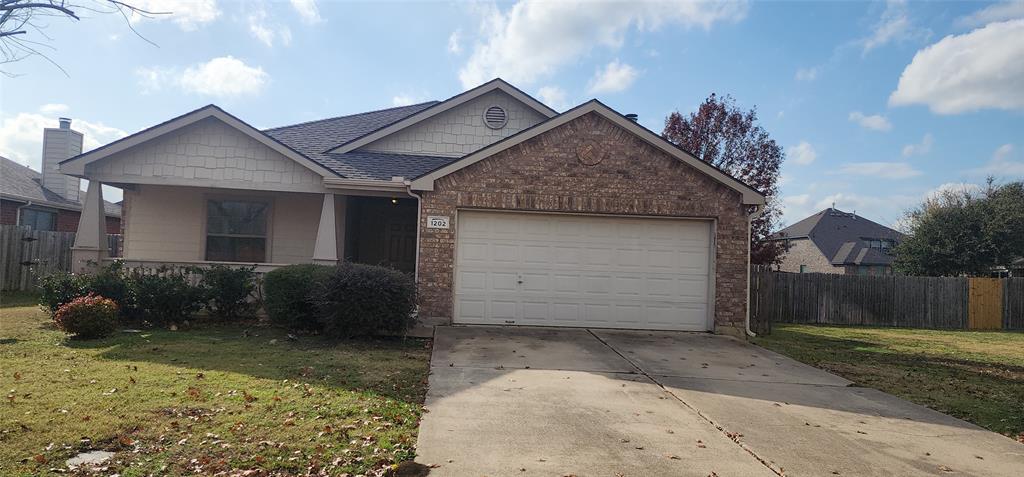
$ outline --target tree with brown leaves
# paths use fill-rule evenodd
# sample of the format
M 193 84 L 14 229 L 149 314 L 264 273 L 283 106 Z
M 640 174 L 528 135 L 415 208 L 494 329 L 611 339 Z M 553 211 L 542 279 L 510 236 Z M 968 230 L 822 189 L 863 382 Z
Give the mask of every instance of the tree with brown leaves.
M 751 263 L 773 265 L 781 261 L 783 249 L 781 243 L 766 240 L 781 218 L 781 212 L 777 199 L 780 168 L 785 156 L 784 151 L 757 122 L 756 107 L 746 111 L 738 107 L 731 96 L 720 97 L 713 93 L 700 106 L 697 111 L 685 116 L 675 111 L 666 120 L 662 137 L 702 160 L 722 170 L 764 194 L 767 200 L 763 213 L 753 219 L 751 233 Z

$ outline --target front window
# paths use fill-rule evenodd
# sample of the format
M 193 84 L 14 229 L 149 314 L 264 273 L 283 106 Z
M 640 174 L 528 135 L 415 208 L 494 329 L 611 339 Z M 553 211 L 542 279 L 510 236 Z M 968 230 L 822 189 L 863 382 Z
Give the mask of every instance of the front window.
M 42 231 L 56 231 L 56 213 L 52 211 L 41 210 L 37 209 L 26 208 L 21 210 L 20 225 L 30 227 L 35 230 Z
M 258 263 L 266 261 L 267 230 L 267 216 L 269 205 L 263 201 L 229 200 L 211 200 L 207 202 L 206 261 L 216 261 Z

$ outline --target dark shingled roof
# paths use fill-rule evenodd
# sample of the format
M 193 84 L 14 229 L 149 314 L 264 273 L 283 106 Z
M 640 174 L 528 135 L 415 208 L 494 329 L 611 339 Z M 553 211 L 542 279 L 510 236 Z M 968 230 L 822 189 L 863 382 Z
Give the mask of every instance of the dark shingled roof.
M 66 209 L 81 210 L 82 203 L 69 200 L 42 186 L 41 181 L 41 173 L 0 155 L 0 193 L 5 198 L 24 202 L 29 201 L 40 205 Z M 104 208 L 107 215 L 121 217 L 121 205 L 105 201 Z
M 812 241 L 833 265 L 855 264 L 860 265 L 890 265 L 894 256 L 876 248 L 872 249 L 864 239 L 884 239 L 902 241 L 903 235 L 897 231 L 852 213 L 848 213 L 829 207 L 771 235 L 774 240 L 807 238 Z
M 458 159 L 453 157 L 425 156 L 386 153 L 352 152 L 341 154 L 325 152 L 340 145 L 409 117 L 438 103 L 433 101 L 424 103 L 302 123 L 269 129 L 261 131 L 343 177 L 353 179 L 389 180 L 396 176 L 412 178 Z

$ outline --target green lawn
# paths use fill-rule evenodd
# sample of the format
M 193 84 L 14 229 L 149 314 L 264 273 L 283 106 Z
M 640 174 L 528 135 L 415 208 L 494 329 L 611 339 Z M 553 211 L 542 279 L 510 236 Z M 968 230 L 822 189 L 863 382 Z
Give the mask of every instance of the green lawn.
M 772 334 L 754 339 L 754 343 L 840 375 L 859 385 L 878 389 L 1024 441 L 1024 332 L 982 332 L 846 327 L 780 324 L 775 326 Z
M 65 460 L 81 450 L 104 449 L 118 453 L 104 475 L 210 475 L 229 468 L 258 470 L 257 475 L 376 473 L 389 464 L 412 459 L 428 371 L 429 342 L 418 340 L 351 341 L 333 344 L 311 336 L 289 341 L 285 332 L 270 328 L 240 325 L 201 328 L 181 331 L 145 330 L 93 341 L 70 341 L 52 328 L 45 313 L 15 297 L 4 297 L 0 315 L 0 389 L 5 397 L 0 404 L 0 475 L 39 475 L 63 468 Z

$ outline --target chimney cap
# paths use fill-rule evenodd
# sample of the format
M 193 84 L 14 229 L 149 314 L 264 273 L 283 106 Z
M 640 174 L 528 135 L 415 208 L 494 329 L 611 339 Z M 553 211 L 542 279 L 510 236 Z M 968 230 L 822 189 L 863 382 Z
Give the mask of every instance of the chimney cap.
M 59 119 L 58 117 L 59 125 L 60 129 L 70 129 L 71 122 L 72 122 L 71 118 L 61 117 Z
M 638 122 L 638 114 L 634 113 L 629 113 L 624 115 L 626 118 L 634 122 Z

